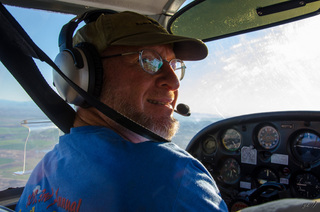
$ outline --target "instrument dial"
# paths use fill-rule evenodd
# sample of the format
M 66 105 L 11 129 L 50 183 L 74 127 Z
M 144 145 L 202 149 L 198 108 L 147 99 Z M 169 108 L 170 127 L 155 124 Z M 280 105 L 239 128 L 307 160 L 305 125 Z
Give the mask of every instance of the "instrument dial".
M 310 173 L 304 173 L 296 176 L 294 184 L 294 187 L 297 193 L 299 193 L 302 197 L 307 198 L 317 198 L 320 193 L 320 182 L 318 178 L 314 175 Z
M 304 163 L 306 162 L 311 163 L 315 163 L 320 161 L 320 137 L 316 134 L 310 131 L 303 131 L 298 134 L 298 135 L 294 137 L 293 146 L 292 145 L 293 151 L 293 153 L 298 160 Z
M 241 135 L 237 130 L 233 129 L 229 129 L 223 134 L 222 138 L 222 142 L 225 148 L 230 151 L 235 151 L 239 149 L 241 145 L 242 141 Z
M 234 159 L 232 158 L 228 158 L 223 164 L 220 170 L 220 176 L 224 183 L 229 184 L 233 184 L 237 182 L 239 180 L 240 176 L 240 166 L 238 162 Z
M 261 185 L 267 182 L 279 182 L 278 177 L 274 171 L 268 168 L 264 168 L 262 169 L 258 172 L 257 177 L 256 179 L 259 185 Z
M 238 200 L 236 201 L 231 204 L 230 211 L 239 211 L 245 208 L 249 207 L 249 205 L 246 201 L 242 200 Z
M 217 147 L 217 142 L 215 138 L 210 136 L 211 137 L 209 137 L 205 140 L 203 141 L 202 146 L 205 153 L 210 154 L 214 153 L 216 151 Z
M 265 149 L 272 149 L 276 147 L 279 143 L 280 135 L 279 137 L 279 132 L 272 126 L 265 126 L 261 128 L 258 133 L 258 140 L 260 145 Z

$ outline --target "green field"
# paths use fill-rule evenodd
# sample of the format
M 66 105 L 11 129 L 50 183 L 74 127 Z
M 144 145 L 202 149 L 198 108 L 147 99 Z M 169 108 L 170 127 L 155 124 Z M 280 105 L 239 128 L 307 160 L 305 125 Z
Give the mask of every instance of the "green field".
M 49 124 L 41 124 L 36 126 L 32 125 L 21 126 L 21 122 L 25 120 L 32 121 L 32 120 L 45 119 L 45 116 L 33 102 L 13 102 L 0 100 L 0 156 L 1 154 L 0 163 L 0 191 L 12 187 L 17 187 L 24 186 L 29 176 L 28 174 L 22 175 L 18 175 L 14 172 L 22 172 L 25 166 L 25 171 L 32 170 L 42 157 L 58 142 L 59 132 L 58 128 L 46 127 Z M 26 161 L 24 161 L 24 157 L 26 157 Z

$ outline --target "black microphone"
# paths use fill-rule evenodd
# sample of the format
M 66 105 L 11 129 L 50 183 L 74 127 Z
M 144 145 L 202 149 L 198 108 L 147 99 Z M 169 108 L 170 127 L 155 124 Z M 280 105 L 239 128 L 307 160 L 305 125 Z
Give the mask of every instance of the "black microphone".
M 180 103 L 180 104 L 177 105 L 176 110 L 173 111 L 183 116 L 190 116 L 191 114 L 189 106 L 185 104 Z

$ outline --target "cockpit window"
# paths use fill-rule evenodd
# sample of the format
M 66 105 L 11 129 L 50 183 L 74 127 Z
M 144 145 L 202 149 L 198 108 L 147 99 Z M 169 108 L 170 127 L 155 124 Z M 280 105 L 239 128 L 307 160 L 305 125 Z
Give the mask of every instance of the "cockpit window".
M 196 62 L 186 62 L 187 67 L 185 76 L 180 88 L 178 102 L 188 104 L 191 110 L 191 117 L 174 116 L 180 121 L 180 130 L 172 140 L 184 149 L 192 138 L 200 130 L 212 122 L 238 115 L 272 111 L 303 110 L 320 110 L 320 76 L 319 72 L 320 66 L 319 38 L 320 34 L 320 17 L 314 17 L 272 28 L 208 42 L 209 54 L 205 60 Z M 12 187 L 24 186 L 28 176 L 28 172 L 46 152 L 50 150 L 58 140 L 61 132 L 47 120 L 45 115 L 37 107 L 1 63 L 0 65 L 0 152 L 2 156 L 0 160 L 0 191 Z M 7 8 L 41 49 L 54 59 L 58 52 L 57 40 L 61 27 L 74 16 L 57 13 L 11 7 Z M 36 61 L 42 73 L 50 85 L 52 85 L 52 69 L 41 62 Z
M 47 152 L 51 150 L 58 141 L 58 137 L 63 133 L 55 126 L 52 123 L 31 99 L 5 67 L 0 62 L 0 144 L 0 191 L 10 188 L 21 187 L 25 186 L 27 180 L 32 170 Z M 37 45 L 45 51 L 49 56 L 54 58 L 58 52 L 57 41 L 60 30 L 63 24 L 70 20 L 73 16 L 49 12 L 6 6 L 8 10 L 16 19 Z M 39 61 L 35 61 L 44 76 L 50 85 L 52 85 L 52 72 L 50 67 Z M 18 63 L 20 58 L 12 58 Z
M 206 125 L 206 123 L 235 116 L 254 113 L 277 111 L 314 110 L 320 110 L 320 86 L 319 81 L 320 59 L 319 43 L 320 31 L 319 27 L 320 17 L 316 16 L 311 18 L 263 30 L 218 40 L 207 43 L 209 50 L 209 55 L 205 60 L 197 62 L 186 62 L 187 69 L 184 80 L 181 84 L 178 101 L 189 105 L 192 113 L 191 118 L 177 117 L 189 123 L 189 130 L 194 129 L 199 130 L 203 128 L 196 128 L 196 122 Z M 189 141 L 191 137 L 187 138 L 183 127 L 176 137 Z

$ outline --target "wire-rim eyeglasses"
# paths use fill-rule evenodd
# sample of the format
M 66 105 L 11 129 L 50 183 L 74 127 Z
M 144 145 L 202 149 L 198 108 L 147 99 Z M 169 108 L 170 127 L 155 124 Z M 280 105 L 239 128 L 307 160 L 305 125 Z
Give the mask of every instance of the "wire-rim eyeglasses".
M 162 58 L 159 53 L 153 50 L 147 49 L 146 49 L 134 52 L 130 52 L 112 55 L 106 56 L 102 56 L 101 59 L 105 59 L 114 57 L 123 56 L 134 54 L 139 54 L 139 61 L 140 65 L 144 71 L 152 75 L 153 75 L 159 72 L 159 71 L 163 65 L 163 61 L 167 62 L 174 71 L 180 81 L 183 79 L 185 72 L 186 67 L 183 61 L 179 59 L 172 59 L 168 61 Z

